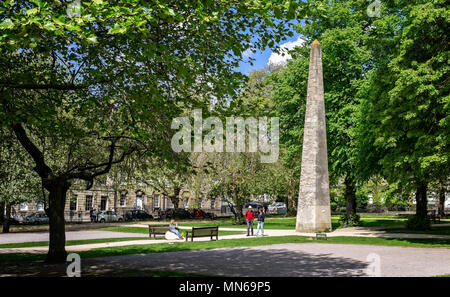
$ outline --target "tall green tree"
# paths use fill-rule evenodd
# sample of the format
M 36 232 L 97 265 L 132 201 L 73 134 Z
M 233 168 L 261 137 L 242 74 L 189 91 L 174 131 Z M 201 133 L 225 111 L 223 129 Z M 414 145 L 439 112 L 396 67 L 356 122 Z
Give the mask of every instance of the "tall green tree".
M 448 33 L 449 15 L 446 1 L 434 0 L 436 1 L 411 1 L 402 4 L 405 16 L 398 27 L 400 29 L 392 39 L 396 41 L 395 47 L 380 47 L 377 52 L 391 53 L 388 59 L 381 60 L 378 66 L 370 76 L 370 80 L 364 90 L 365 97 L 363 113 L 364 123 L 365 139 L 368 148 L 373 147 L 377 153 L 373 156 L 384 175 L 391 181 L 399 181 L 403 186 L 415 191 L 416 215 L 423 218 L 427 217 L 427 193 L 430 182 L 448 179 L 449 173 L 449 133 L 450 129 L 448 61 L 449 57 Z M 390 19 L 386 17 L 379 19 L 375 25 L 381 28 L 387 27 Z
M 81 6 L 73 11 L 59 1 L 18 1 L 8 0 L 0 2 L 0 67 L 5 70 L 0 75 L 0 113 L 1 123 L 10 127 L 21 144 L 36 164 L 34 168 L 49 196 L 50 240 L 47 262 L 62 262 L 66 260 L 64 222 L 64 208 L 67 192 L 73 180 L 85 180 L 89 189 L 95 178 L 109 172 L 113 165 L 138 152 L 170 158 L 169 123 L 182 109 L 201 105 L 209 100 L 222 100 L 233 94 L 244 78 L 242 74 L 233 71 L 242 57 L 242 53 L 250 47 L 262 49 L 279 41 L 290 31 L 285 22 L 296 16 L 301 17 L 309 8 L 304 2 L 286 1 L 143 1 L 132 0 L 80 2 Z M 203 94 L 201 102 L 190 95 Z
M 328 155 L 330 176 L 330 180 L 332 184 L 343 182 L 345 186 L 344 195 L 346 202 L 346 214 L 347 222 L 351 215 L 356 214 L 356 202 L 358 157 L 358 149 L 356 133 L 357 121 L 357 113 L 359 104 L 358 91 L 361 84 L 366 78 L 366 72 L 371 66 L 371 55 L 366 45 L 367 35 L 366 28 L 371 25 L 371 20 L 366 14 L 362 1 L 327 1 L 323 14 L 314 14 L 298 27 L 298 31 L 305 39 L 305 45 L 298 49 L 294 60 L 288 63 L 287 69 L 280 74 L 273 77 L 276 91 L 273 98 L 275 102 L 281 119 L 282 141 L 288 152 L 287 156 L 294 164 L 298 175 L 301 164 L 301 153 L 303 137 L 303 131 L 309 61 L 309 45 L 314 39 L 318 39 L 322 46 L 322 53 L 325 99 Z
M 3 225 L 2 230 L 3 233 L 8 233 L 10 228 L 9 224 L 11 216 L 12 207 L 22 202 L 42 201 L 43 195 L 39 178 L 32 169 L 33 162 L 14 137 L 11 132 L 3 128 L 0 128 L 0 216 L 0 221 Z

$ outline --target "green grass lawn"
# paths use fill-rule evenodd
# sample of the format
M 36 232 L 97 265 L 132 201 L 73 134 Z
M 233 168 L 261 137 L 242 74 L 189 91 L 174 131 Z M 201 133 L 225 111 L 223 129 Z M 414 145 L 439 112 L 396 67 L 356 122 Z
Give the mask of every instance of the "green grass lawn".
M 224 239 L 219 241 L 177 242 L 173 245 L 169 245 L 164 243 L 145 245 L 136 245 L 93 249 L 88 251 L 78 252 L 82 258 L 103 257 L 137 254 L 144 254 L 206 249 L 221 248 L 246 247 L 286 243 L 309 243 L 318 241 L 307 237 L 297 236 L 282 236 L 278 237 L 266 237 L 242 239 Z M 441 247 L 450 248 L 450 240 L 426 239 L 399 239 L 381 238 L 359 237 L 333 237 L 326 240 L 320 240 L 320 243 L 327 244 L 333 243 L 346 244 L 380 245 L 391 246 L 421 247 L 432 248 Z M 41 254 L 28 254 L 23 253 L 19 254 L 0 254 L 0 265 L 41 262 L 45 259 L 45 255 Z
M 427 231 L 417 231 L 405 229 L 386 229 L 382 230 L 385 231 L 389 233 L 399 233 L 418 234 L 423 234 L 442 235 L 450 235 L 450 226 L 433 226 L 431 230 Z
M 66 241 L 66 246 L 75 245 L 93 244 L 98 243 L 119 242 L 123 241 L 142 240 L 146 240 L 149 238 L 145 237 L 128 237 L 124 238 L 104 238 L 100 239 L 78 240 L 72 240 Z M 28 242 L 18 243 L 0 244 L 0 248 L 16 248 L 31 247 L 48 246 L 50 242 L 46 241 L 42 241 L 38 242 Z
M 294 218 L 288 218 L 280 219 L 276 218 L 270 219 L 269 218 L 265 220 L 264 229 L 295 229 L 296 219 Z M 246 228 L 246 224 L 240 225 L 233 225 L 229 219 L 225 221 L 213 221 L 205 223 L 180 223 L 179 226 L 186 227 L 199 227 L 214 226 L 218 226 L 224 228 Z M 256 229 L 256 222 L 254 226 Z
M 264 225 L 264 229 L 295 229 L 296 222 L 296 218 L 273 219 L 267 218 Z M 405 220 L 377 219 L 364 219 L 361 226 L 366 227 L 373 227 L 396 226 L 405 226 Z M 183 226 L 192 226 L 196 227 L 213 226 L 218 226 L 224 228 L 246 228 L 246 225 L 234 225 L 229 221 L 213 221 L 209 223 L 183 223 L 178 225 Z M 332 221 L 332 226 L 333 230 L 339 228 L 339 220 L 335 217 Z M 256 222 L 255 225 L 256 228 Z
M 107 228 L 95 229 L 98 231 L 107 231 L 120 232 L 133 233 L 148 234 L 148 228 L 144 227 L 105 227 Z M 219 230 L 219 236 L 234 235 L 239 234 L 243 234 L 246 232 L 240 231 L 223 231 Z M 210 225 L 204 225 L 207 226 L 212 226 Z M 161 236 L 159 237 L 164 237 L 165 236 Z M 180 231 L 183 232 L 183 230 Z
M 66 242 L 66 245 L 75 245 L 92 244 L 99 243 L 118 242 L 122 241 L 143 240 L 148 240 L 148 237 L 127 237 L 125 238 L 106 238 L 100 239 L 78 240 L 70 240 Z M 105 227 L 107 228 L 97 229 L 98 230 L 105 231 L 124 232 L 131 233 L 148 234 L 148 229 L 140 227 Z M 0 248 L 16 248 L 31 247 L 48 246 L 50 242 L 46 241 L 39 242 L 26 242 L 20 243 L 0 244 Z M 219 231 L 219 236 L 241 234 L 245 234 L 245 232 L 239 231 Z M 162 238 L 165 236 L 157 236 L 157 238 Z

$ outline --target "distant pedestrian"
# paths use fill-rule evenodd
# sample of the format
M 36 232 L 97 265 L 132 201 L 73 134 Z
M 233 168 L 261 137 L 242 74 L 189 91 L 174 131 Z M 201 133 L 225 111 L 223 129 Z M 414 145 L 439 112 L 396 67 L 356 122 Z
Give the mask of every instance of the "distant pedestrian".
M 253 236 L 253 222 L 255 218 L 255 215 L 253 211 L 251 206 L 249 206 L 247 211 L 245 215 L 245 216 L 247 223 L 247 236 L 250 236 L 250 229 L 251 231 L 251 236 Z
M 96 222 L 97 220 L 97 213 L 95 209 L 91 209 L 90 214 L 91 218 L 91 222 Z
M 265 216 L 264 209 L 260 207 L 259 212 L 257 219 L 258 222 L 256 236 L 260 235 L 259 234 L 260 229 L 261 231 L 261 235 L 264 236 L 264 222 Z

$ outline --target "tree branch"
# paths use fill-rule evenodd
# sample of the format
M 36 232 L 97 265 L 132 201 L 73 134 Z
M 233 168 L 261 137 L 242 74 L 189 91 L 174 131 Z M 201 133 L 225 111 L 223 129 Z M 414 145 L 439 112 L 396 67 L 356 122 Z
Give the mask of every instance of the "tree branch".
M 27 135 L 25 130 L 20 123 L 13 125 L 13 130 L 17 138 L 21 144 L 33 159 L 36 165 L 34 169 L 42 179 L 46 179 L 52 174 L 52 170 L 46 165 L 43 153 L 39 149 L 31 140 Z

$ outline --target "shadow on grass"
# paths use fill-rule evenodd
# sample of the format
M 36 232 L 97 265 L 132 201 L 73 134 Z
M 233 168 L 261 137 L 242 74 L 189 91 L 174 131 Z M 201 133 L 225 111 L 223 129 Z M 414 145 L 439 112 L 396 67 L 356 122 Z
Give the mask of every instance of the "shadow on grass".
M 165 243 L 157 244 L 116 247 L 95 249 L 79 253 L 82 259 L 82 269 L 88 269 L 84 272 L 88 275 L 96 275 L 105 276 L 116 271 L 127 271 L 147 269 L 161 271 L 186 271 L 190 273 L 213 275 L 220 275 L 225 272 L 217 265 L 231 265 L 230 275 L 239 275 L 249 269 L 260 268 L 264 272 L 256 272 L 262 275 L 271 271 L 272 267 L 277 270 L 280 274 L 288 276 L 339 276 L 361 269 L 362 264 L 349 259 L 332 258 L 328 255 L 322 255 L 318 256 L 283 250 L 273 250 L 253 252 L 244 247 L 289 243 L 306 243 L 319 242 L 306 237 L 294 236 L 283 236 L 246 239 L 230 239 L 217 241 L 197 242 L 178 242 L 172 246 Z M 44 254 L 0 254 L 0 275 L 35 276 L 52 276 L 65 275 L 66 265 L 47 265 L 42 263 L 45 258 Z M 450 248 L 450 240 L 428 239 L 360 237 L 331 237 L 326 240 L 321 240 L 320 243 L 327 244 L 354 244 L 435 248 L 440 247 Z M 202 253 L 212 252 L 210 258 L 204 258 Z M 195 260 L 184 264 L 186 259 L 191 257 Z M 114 256 L 128 256 L 130 260 L 122 261 L 123 257 Z M 224 251 L 219 248 L 236 248 L 232 250 Z M 313 265 L 309 270 L 301 265 Z M 178 252 L 189 251 L 181 256 Z M 344 268 L 343 273 L 336 270 Z M 219 270 L 212 274 L 213 268 Z M 86 264 L 94 267 L 95 268 L 87 268 Z M 164 261 L 157 265 L 158 261 Z M 288 271 L 293 272 L 288 275 Z M 174 257 L 177 253 L 178 257 Z
M 142 268 L 143 269 L 150 268 L 158 271 L 165 270 L 186 273 L 192 273 L 204 275 L 244 277 L 250 276 L 255 277 L 291 277 L 314 276 L 364 276 L 368 263 L 352 259 L 332 256 L 328 253 L 318 254 L 313 254 L 279 248 L 263 250 L 251 250 L 242 248 L 229 249 L 199 250 L 180 253 L 165 253 L 158 255 L 132 255 L 121 257 L 114 257 L 106 259 L 87 259 L 84 263 L 84 273 L 91 275 L 107 275 L 111 273 L 117 273 L 118 269 L 124 271 Z
M 252 250 L 241 247 L 232 249 L 194 250 L 190 251 L 155 254 L 136 254 L 118 257 L 82 259 L 81 276 L 89 277 L 96 276 L 189 276 L 211 276 L 270 277 L 333 276 L 363 276 L 368 264 L 362 261 L 341 257 L 332 256 L 328 253 L 314 254 L 280 248 Z M 41 264 L 38 270 L 36 263 L 22 268 L 20 273 L 24 276 L 64 276 L 66 265 L 47 265 Z M 14 267 L 10 267 L 10 273 L 14 272 Z

